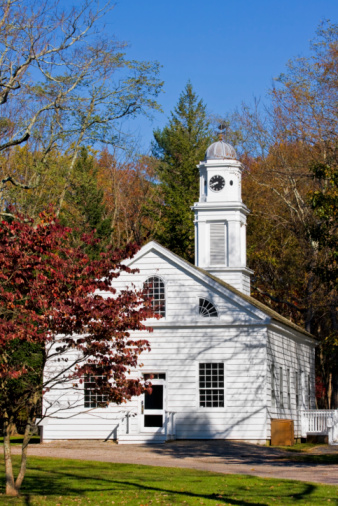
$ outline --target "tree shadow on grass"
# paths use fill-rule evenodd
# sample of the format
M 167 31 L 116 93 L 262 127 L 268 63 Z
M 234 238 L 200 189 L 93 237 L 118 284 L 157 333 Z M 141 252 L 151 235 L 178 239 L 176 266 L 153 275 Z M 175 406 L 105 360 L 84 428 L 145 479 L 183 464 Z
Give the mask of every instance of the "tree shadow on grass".
M 11 445 L 22 445 L 23 441 L 23 436 L 15 436 L 11 438 Z M 38 436 L 33 436 L 29 442 L 29 446 L 30 445 L 40 444 L 40 437 Z M 3 442 L 3 437 L 0 437 L 0 444 L 2 448 Z
M 216 439 L 214 440 L 178 440 L 172 441 L 164 445 L 149 445 L 147 450 L 151 453 L 169 456 L 179 460 L 183 460 L 187 458 L 206 459 L 210 462 L 212 458 L 215 458 L 217 463 L 226 464 L 242 464 L 250 466 L 268 465 L 275 467 L 282 467 L 286 466 L 300 468 L 314 467 L 325 464 L 329 464 L 333 465 L 338 463 L 338 454 L 326 455 L 311 455 L 293 452 L 280 448 L 262 446 L 239 441 Z
M 77 496 L 90 497 L 87 495 L 92 493 L 101 494 L 109 494 L 113 497 L 117 494 L 132 492 L 143 492 L 153 494 L 166 494 L 170 501 L 170 496 L 174 498 L 204 500 L 213 500 L 219 504 L 224 503 L 234 505 L 255 506 L 266 506 L 274 493 L 268 489 L 268 485 L 262 490 L 256 491 L 238 483 L 234 490 L 224 490 L 225 483 L 215 484 L 215 489 L 222 490 L 214 493 L 202 493 L 179 489 L 181 485 L 172 483 L 172 489 L 168 488 L 165 484 L 156 486 L 156 481 L 164 481 L 160 476 L 154 477 L 147 475 L 152 484 L 141 483 L 136 480 L 114 479 L 114 469 L 111 469 L 112 478 L 89 476 L 82 476 L 76 473 L 61 471 L 48 471 L 48 477 L 34 476 L 27 476 L 22 490 L 22 498 L 27 506 L 32 504 L 31 497 L 36 496 Z M 297 491 L 295 491 L 295 484 L 288 480 L 280 480 L 291 484 L 286 493 L 280 490 L 278 494 L 278 499 L 292 499 L 295 503 L 305 499 L 310 500 L 317 487 L 316 485 L 307 483 L 297 483 Z M 189 489 L 194 482 L 211 479 L 218 476 L 213 473 L 205 473 L 205 477 L 198 472 L 193 482 L 189 476 L 187 486 Z M 250 495 L 258 495 L 263 502 L 252 502 Z M 30 467 L 31 472 L 42 472 L 39 468 Z M 233 475 L 223 475 L 224 479 L 232 480 Z M 246 476 L 246 480 L 256 480 L 256 477 Z M 126 475 L 132 472 L 126 468 Z M 235 496 L 241 496 L 240 500 Z

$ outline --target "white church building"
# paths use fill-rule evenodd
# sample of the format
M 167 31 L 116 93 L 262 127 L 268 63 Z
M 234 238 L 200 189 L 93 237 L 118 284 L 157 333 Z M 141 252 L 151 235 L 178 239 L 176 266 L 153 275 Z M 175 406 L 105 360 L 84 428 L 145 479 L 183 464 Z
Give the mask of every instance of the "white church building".
M 152 379 L 152 393 L 136 397 L 126 404 L 98 407 L 99 401 L 86 381 L 82 387 L 83 406 L 65 413 L 64 418 L 45 418 L 42 422 L 44 440 L 69 439 L 115 439 L 120 443 L 164 442 L 169 439 L 231 439 L 264 443 L 271 438 L 271 418 L 294 420 L 295 437 L 301 437 L 301 410 L 315 408 L 315 350 L 316 342 L 310 334 L 250 296 L 250 270 L 246 265 L 246 219 L 249 211 L 241 199 L 241 187 L 242 167 L 232 146 L 220 140 L 207 149 L 205 160 L 199 163 L 200 179 L 200 197 L 193 207 L 195 218 L 195 266 L 153 241 L 145 245 L 127 265 L 140 271 L 135 274 L 123 273 L 116 281 L 116 289 L 122 289 L 133 284 L 138 288 L 149 287 L 150 294 L 162 318 L 146 321 L 154 332 L 145 335 L 152 349 L 140 356 L 141 367 L 134 374 Z M 56 395 L 52 390 L 44 396 L 45 410 Z M 67 389 L 64 396 L 80 395 Z

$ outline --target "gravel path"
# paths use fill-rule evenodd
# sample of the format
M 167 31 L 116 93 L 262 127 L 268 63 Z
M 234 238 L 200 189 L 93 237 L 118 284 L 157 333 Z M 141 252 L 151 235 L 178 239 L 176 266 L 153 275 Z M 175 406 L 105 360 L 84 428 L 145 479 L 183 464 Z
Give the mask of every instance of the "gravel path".
M 283 478 L 338 485 L 338 465 L 323 465 L 285 460 L 291 457 L 290 452 L 270 447 L 264 447 L 246 443 L 220 440 L 212 441 L 175 441 L 162 445 L 119 445 L 112 442 L 74 440 L 70 441 L 57 441 L 37 445 L 33 444 L 29 446 L 29 455 L 45 457 L 64 458 L 119 463 L 126 463 L 170 467 L 189 468 L 229 474 L 229 473 L 244 474 L 265 477 Z M 338 453 L 338 446 L 331 447 L 324 445 L 315 448 L 308 453 L 316 454 L 321 453 Z M 13 446 L 13 454 L 19 453 L 21 448 Z

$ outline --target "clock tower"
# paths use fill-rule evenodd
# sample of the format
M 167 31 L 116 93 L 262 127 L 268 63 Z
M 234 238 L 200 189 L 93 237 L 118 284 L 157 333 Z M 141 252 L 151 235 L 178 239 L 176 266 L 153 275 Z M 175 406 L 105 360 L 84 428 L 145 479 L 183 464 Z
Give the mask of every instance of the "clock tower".
M 250 275 L 252 271 L 246 267 L 246 218 L 249 213 L 248 209 L 242 201 L 241 194 L 241 179 L 243 166 L 237 159 L 236 153 L 233 147 L 221 140 L 210 145 L 206 152 L 205 160 L 199 163 L 198 168 L 200 172 L 200 193 L 199 202 L 195 203 L 193 208 L 195 215 L 195 265 L 205 270 L 236 288 L 245 294 L 250 295 Z

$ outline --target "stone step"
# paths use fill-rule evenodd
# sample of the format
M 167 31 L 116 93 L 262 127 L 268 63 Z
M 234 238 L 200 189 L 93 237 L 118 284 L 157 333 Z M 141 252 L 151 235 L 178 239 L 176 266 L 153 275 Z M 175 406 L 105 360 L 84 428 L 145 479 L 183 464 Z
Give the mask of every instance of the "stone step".
M 166 440 L 165 434 L 147 433 L 141 433 L 139 434 L 128 434 L 122 435 L 118 437 L 118 444 L 164 444 Z

